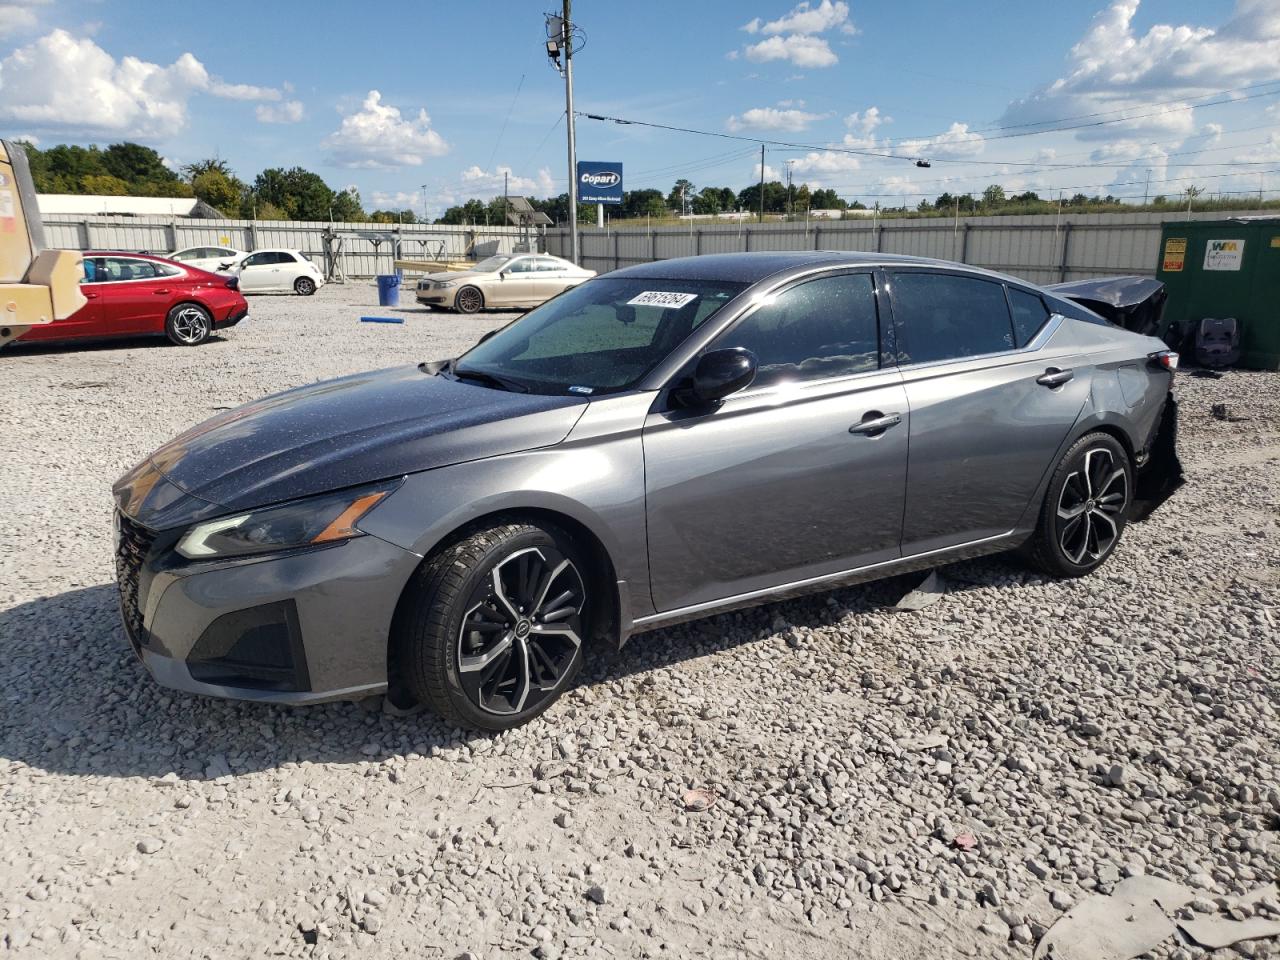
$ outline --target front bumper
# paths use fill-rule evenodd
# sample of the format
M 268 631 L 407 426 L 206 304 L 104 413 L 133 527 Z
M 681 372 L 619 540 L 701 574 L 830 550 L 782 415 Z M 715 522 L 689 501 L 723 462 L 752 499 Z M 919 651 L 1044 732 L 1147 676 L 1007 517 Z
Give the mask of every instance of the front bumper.
M 116 558 L 122 617 L 130 646 L 161 685 L 193 693 L 286 704 L 301 704 L 361 698 L 387 689 L 387 648 L 392 619 L 401 591 L 421 559 L 417 555 L 369 535 L 325 547 L 233 561 L 187 562 L 172 550 L 183 530 L 154 532 L 118 515 Z

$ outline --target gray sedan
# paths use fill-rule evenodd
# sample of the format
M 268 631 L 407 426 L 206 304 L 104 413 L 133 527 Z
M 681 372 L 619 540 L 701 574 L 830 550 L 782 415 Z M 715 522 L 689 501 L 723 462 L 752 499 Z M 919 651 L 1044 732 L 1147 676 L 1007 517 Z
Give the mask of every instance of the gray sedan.
M 1013 549 L 1052 578 L 1086 575 L 1113 554 L 1128 522 L 1143 518 L 1180 483 L 1172 379 L 1177 357 L 1158 340 L 1126 331 L 1079 304 L 1023 282 L 962 265 L 904 257 L 809 252 L 711 256 L 634 266 L 584 283 L 492 334 L 459 358 L 351 376 L 282 393 L 210 419 L 161 448 L 116 483 L 117 574 L 129 642 L 158 681 L 185 691 L 294 704 L 378 694 L 426 703 L 454 725 L 499 731 L 527 721 L 551 706 L 598 644 L 619 645 L 647 629 L 744 606 Z

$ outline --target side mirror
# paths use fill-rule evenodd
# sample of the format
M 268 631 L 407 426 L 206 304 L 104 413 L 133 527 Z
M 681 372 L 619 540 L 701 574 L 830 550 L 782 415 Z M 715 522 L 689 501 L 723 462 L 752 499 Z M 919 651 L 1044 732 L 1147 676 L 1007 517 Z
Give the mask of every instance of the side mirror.
M 477 345 L 485 342 L 496 334 L 500 328 L 495 328 L 483 334 L 477 341 Z
M 500 271 L 498 275 L 500 280 L 505 280 L 507 275 L 507 271 Z
M 677 399 L 684 405 L 702 405 L 716 403 L 734 393 L 747 387 L 753 380 L 757 370 L 758 360 L 752 352 L 744 348 L 729 348 L 712 351 L 703 355 L 698 361 L 692 376 L 675 391 Z

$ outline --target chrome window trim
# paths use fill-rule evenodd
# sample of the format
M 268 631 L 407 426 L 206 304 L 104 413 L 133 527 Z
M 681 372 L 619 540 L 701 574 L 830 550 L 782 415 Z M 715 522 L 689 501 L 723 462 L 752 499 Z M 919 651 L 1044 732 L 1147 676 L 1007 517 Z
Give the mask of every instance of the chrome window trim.
M 167 277 L 162 274 L 149 277 L 134 278 L 127 280 L 95 280 L 91 282 L 87 280 L 81 281 L 82 284 L 96 287 L 107 284 L 119 285 L 124 284 L 156 281 L 165 279 L 178 280 L 178 276 Z M 139 263 L 144 263 L 156 268 L 157 264 L 153 261 L 135 257 L 116 255 L 90 255 L 85 259 L 124 260 Z M 187 278 L 186 267 L 179 265 L 178 269 L 182 271 L 181 276 Z

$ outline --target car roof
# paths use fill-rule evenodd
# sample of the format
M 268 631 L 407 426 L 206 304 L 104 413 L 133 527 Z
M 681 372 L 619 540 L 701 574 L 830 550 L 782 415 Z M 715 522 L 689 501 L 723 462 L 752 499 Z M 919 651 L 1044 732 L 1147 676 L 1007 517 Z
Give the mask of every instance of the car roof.
M 162 261 L 167 263 L 171 262 L 166 254 L 155 254 L 124 251 L 102 250 L 82 251 L 82 257 L 123 257 L 158 261 Z
M 931 258 L 885 253 L 819 250 L 815 251 L 771 251 L 713 254 L 656 261 L 623 268 L 609 273 L 609 277 L 701 280 L 752 283 L 780 273 L 811 267 L 849 265 L 920 266 L 962 270 L 1025 286 L 1035 285 L 973 266 Z

